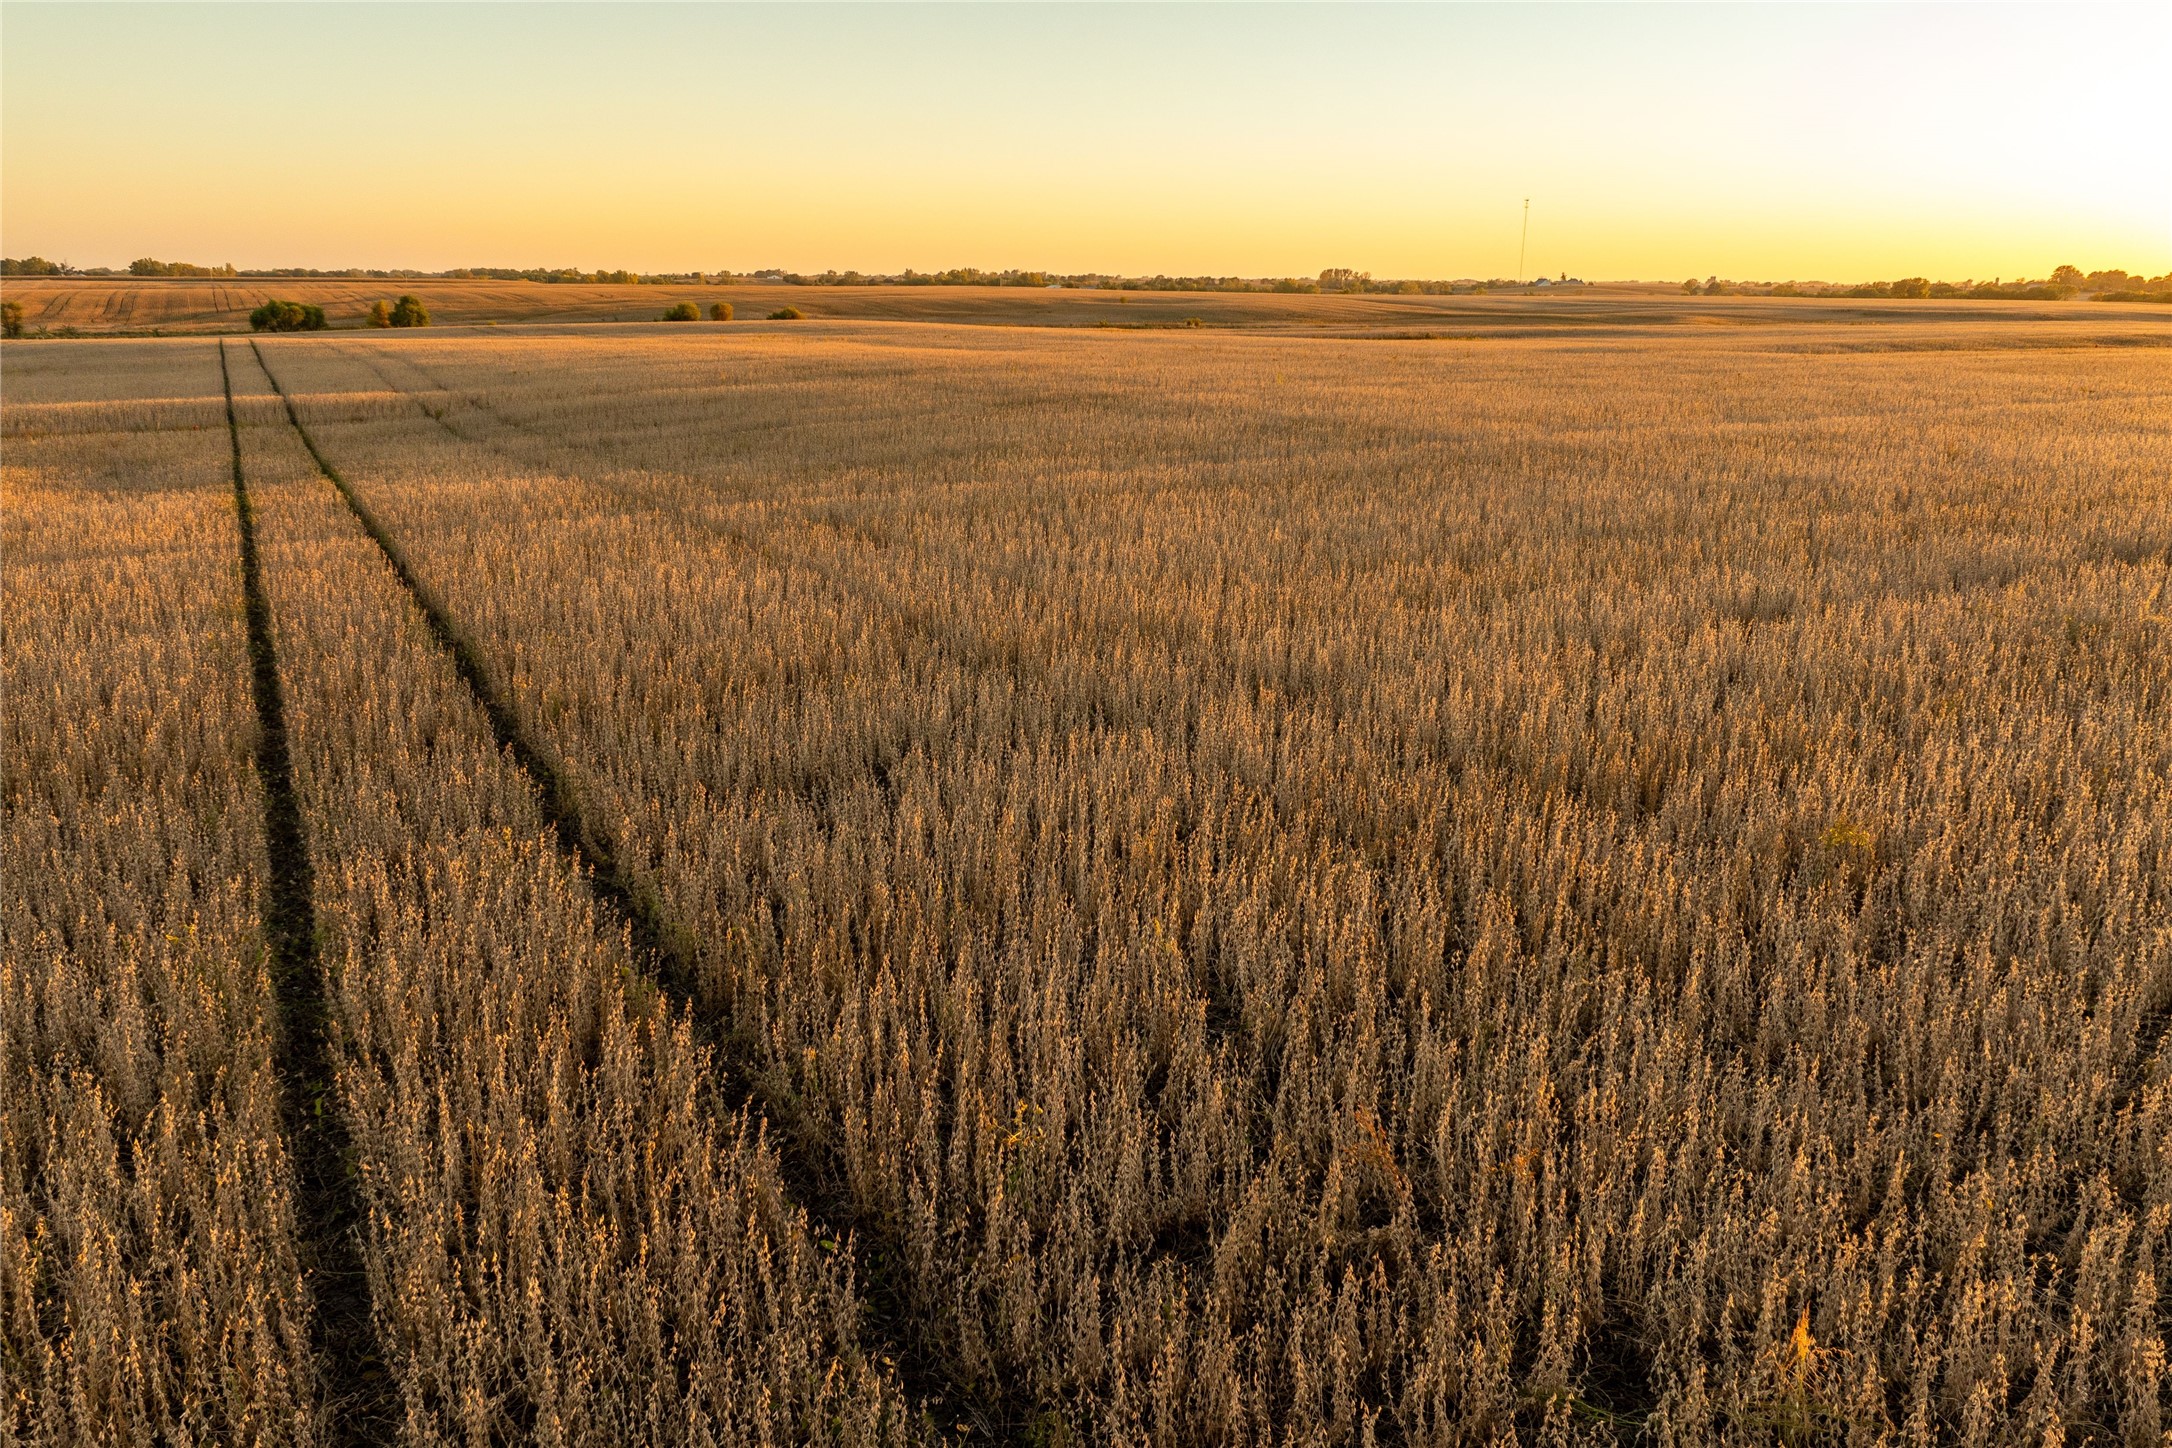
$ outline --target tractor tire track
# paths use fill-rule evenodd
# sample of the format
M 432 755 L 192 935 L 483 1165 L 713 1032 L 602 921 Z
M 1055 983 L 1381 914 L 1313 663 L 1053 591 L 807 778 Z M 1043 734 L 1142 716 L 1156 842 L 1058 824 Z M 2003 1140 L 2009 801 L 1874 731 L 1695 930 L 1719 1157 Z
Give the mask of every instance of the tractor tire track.
M 666 917 L 656 899 L 621 865 L 615 841 L 590 818 L 561 766 L 525 732 L 512 705 L 494 686 L 479 654 L 408 561 L 403 549 L 322 452 L 301 419 L 295 403 L 253 339 L 250 346 L 310 457 L 384 557 L 489 723 L 495 741 L 529 778 L 543 816 L 562 850 L 580 870 L 600 903 L 627 923 L 636 960 L 652 984 L 688 1019 L 719 1061 L 728 1064 L 720 1092 L 732 1110 L 747 1109 L 769 1121 L 792 1196 L 825 1233 L 856 1243 L 866 1325 L 896 1369 L 907 1399 L 943 1423 L 1011 1424 L 1021 1419 L 1020 1404 L 990 1400 L 955 1376 L 910 1326 L 914 1316 L 898 1294 L 879 1290 L 896 1278 L 881 1269 L 880 1259 L 903 1260 L 904 1246 L 878 1221 L 853 1206 L 841 1166 L 827 1159 L 800 1113 L 763 1087 L 764 1065 L 750 1045 L 734 1037 L 699 1006 L 696 965 L 684 934 Z
M 279 1020 L 277 1060 L 284 1087 L 283 1115 L 295 1180 L 295 1211 L 301 1259 L 313 1301 L 311 1332 L 322 1431 L 326 1442 L 341 1445 L 380 1442 L 390 1435 L 396 1416 L 375 1335 L 360 1236 L 365 1214 L 351 1171 L 352 1145 L 336 1100 L 337 1048 L 317 941 L 313 871 L 296 790 L 269 601 L 264 589 L 253 509 L 247 489 L 226 345 L 220 342 L 220 361 L 229 435 L 253 698 L 258 720 L 256 764 L 262 790 L 269 883 L 263 913 Z

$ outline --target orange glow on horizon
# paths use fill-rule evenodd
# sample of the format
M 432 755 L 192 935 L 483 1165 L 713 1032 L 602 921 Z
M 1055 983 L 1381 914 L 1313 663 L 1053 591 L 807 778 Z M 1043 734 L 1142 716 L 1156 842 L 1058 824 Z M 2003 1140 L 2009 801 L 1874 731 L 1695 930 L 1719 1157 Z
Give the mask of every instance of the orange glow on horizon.
M 6 5 L 0 227 L 8 253 L 118 266 L 139 255 L 254 266 L 568 265 L 663 270 L 992 268 L 1264 276 L 1351 266 L 1385 277 L 1509 276 L 1516 268 L 1521 198 L 1533 197 L 1528 271 L 1599 279 L 1703 276 L 1780 280 L 2046 275 L 2055 264 L 2172 271 L 2172 86 L 2172 6 L 1286 7 L 97 6 Z M 371 64 L 419 48 L 416 66 Z

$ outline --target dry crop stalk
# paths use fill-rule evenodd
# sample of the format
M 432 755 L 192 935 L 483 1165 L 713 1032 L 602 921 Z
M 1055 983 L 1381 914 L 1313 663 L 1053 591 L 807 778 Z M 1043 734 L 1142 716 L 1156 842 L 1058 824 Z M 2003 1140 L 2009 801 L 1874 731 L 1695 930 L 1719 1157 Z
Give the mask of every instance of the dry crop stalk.
M 527 779 L 506 755 L 401 585 L 322 478 L 254 371 L 255 416 L 244 437 L 292 708 L 297 780 L 317 857 L 318 909 L 344 1046 L 338 1090 L 370 1208 L 369 1267 L 378 1323 L 404 1412 L 402 1440 L 424 1444 L 511 1435 L 581 1443 L 675 1442 L 898 1443 L 912 1428 L 893 1381 L 859 1346 L 859 1308 L 849 1276 L 812 1238 L 784 1191 L 759 1125 L 722 1109 L 712 1061 L 685 1021 L 639 982 L 620 921 L 599 910 L 579 869 L 558 850 Z
M 257 910 L 266 882 L 228 473 L 216 357 L 208 344 L 54 346 L 6 351 L 5 738 L 7 893 L 0 911 L 0 1280 L 0 1438 L 27 1443 L 199 1441 L 251 1444 L 316 1442 L 315 1390 L 274 1059 L 276 1013 Z
M 907 1269 L 962 1370 L 1026 1375 L 1028 1402 L 1077 1401 L 1104 1433 L 1347 1431 L 1378 1411 L 1418 1438 L 1481 1432 L 1609 1363 L 1612 1400 L 1694 1439 L 1756 1412 L 1759 1364 L 1817 1288 L 1819 1337 L 1856 1353 L 1840 1412 L 1969 1428 L 2006 1339 L 2038 1365 L 2061 1362 L 2070 1294 L 2124 1325 L 2065 1386 L 2055 1372 L 2002 1410 L 2152 1421 L 2160 1391 L 2143 1297 L 2165 1246 L 2130 1232 L 2048 1290 L 2042 1246 L 2008 1236 L 1969 1281 L 1906 1274 L 1944 1252 L 1921 1223 L 1979 1221 L 1955 1137 L 1995 1118 L 2031 1123 L 1989 1209 L 2144 1220 L 2165 1105 L 2148 1083 L 2164 998 L 2162 639 L 2134 609 L 2162 574 L 2164 418 L 2153 355 L 1809 357 L 1727 350 L 1460 353 L 1457 373 L 1370 348 L 1233 341 L 1177 354 L 1148 339 L 963 338 L 933 358 L 872 335 L 850 357 L 752 341 L 725 358 L 642 342 L 551 382 L 505 383 L 517 343 L 423 355 L 436 422 L 371 397 L 402 363 L 309 361 L 315 425 L 437 586 L 709 956 L 718 1005 L 779 1046 L 772 1069 L 832 1118 L 852 1187 L 921 1245 Z M 2095 467 L 2066 476 L 2030 433 L 1975 425 L 2021 392 L 2076 408 L 2094 391 Z M 1930 1352 L 1897 1353 L 1922 1322 L 1974 1300 L 2014 1303 Z M 2037 1074 L 1993 1080 L 1953 1055 L 1960 1021 Z M 1996 877 L 2081 912 L 2051 934 Z M 1049 1118 L 1030 1168 L 1011 1141 L 1021 1102 Z M 888 406 L 876 377 L 947 398 L 933 415 Z M 1264 362 L 1306 383 L 1263 401 L 1240 385 Z M 1903 421 L 1868 431 L 1847 405 L 1873 388 Z M 1835 1110 L 1836 1075 L 1878 1104 Z M 2053 569 L 2050 596 L 2010 586 Z

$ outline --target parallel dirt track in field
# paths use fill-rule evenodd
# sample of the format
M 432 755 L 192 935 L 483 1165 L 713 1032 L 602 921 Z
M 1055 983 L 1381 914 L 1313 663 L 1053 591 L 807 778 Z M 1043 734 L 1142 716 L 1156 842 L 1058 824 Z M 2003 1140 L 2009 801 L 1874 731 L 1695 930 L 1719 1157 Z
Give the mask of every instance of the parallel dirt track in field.
M 951 637 L 939 617 L 896 591 L 763 538 L 720 527 L 714 518 L 671 508 L 643 490 L 604 484 L 621 506 L 702 532 L 779 570 L 806 576 L 837 595 L 848 596 L 901 621 L 936 651 L 977 677 L 1005 680 L 1023 696 L 1052 695 L 1050 675 L 998 627 L 951 619 L 971 629 L 968 638 Z M 1598 1370 L 1610 1408 L 1602 1411 L 1614 1425 L 1635 1435 L 1656 1402 L 1645 1357 L 1628 1328 L 1614 1323 L 1595 1356 L 1604 1359 Z M 1371 877 L 1385 899 L 1392 886 L 1349 821 L 1331 806 L 1342 780 L 1322 777 L 1298 783 L 1299 812 L 1317 809 L 1327 839 L 1355 870 Z M 445 406 L 433 406 L 382 366 L 385 352 L 356 358 L 452 438 L 497 454 L 519 468 L 534 469 L 536 461 L 494 439 L 460 430 Z M 1154 1239 L 1143 1260 L 1177 1262 L 1193 1273 L 1205 1273 L 1211 1266 L 1215 1224 L 1204 1219 L 1174 1225 Z M 511 433 L 531 438 L 535 430 L 403 353 L 397 360 L 438 394 L 486 416 Z M 501 742 L 524 756 L 534 748 L 520 741 L 511 707 L 495 699 L 464 644 L 447 635 L 468 680 L 499 729 Z M 1210 1034 L 1226 1043 L 1244 1034 L 1243 1009 L 1226 981 L 1201 982 Z M 1051 716 L 1058 728 L 1096 723 L 1116 729 L 1149 727 L 1151 710 L 1103 712 L 1094 719 L 1059 706 Z M 674 997 L 703 1018 L 690 960 L 675 959 L 672 973 L 686 986 Z M 341 490 L 408 581 L 410 574 L 365 508 L 341 481 Z M 647 898 L 629 881 L 616 881 L 611 896 L 629 917 Z M 999 1420 L 1014 1434 L 1039 1404 L 1009 1404 Z M 1289 691 L 1291 702 L 1328 703 L 1327 687 L 1316 682 Z M 570 811 L 572 794 L 546 762 L 538 778 L 546 797 L 565 789 Z M 878 764 L 875 771 L 892 814 L 899 808 L 899 792 L 887 769 Z M 643 463 L 641 471 L 695 486 L 698 479 Z M 839 528 L 875 544 L 884 541 L 846 522 Z M 609 869 L 584 852 L 600 880 Z M 1472 942 L 1455 936 L 1452 948 L 1465 953 Z M 552 814 L 562 833 L 567 816 Z M 1022 598 L 1027 585 L 1011 578 Z
M 699 1004 L 693 962 L 679 942 L 685 937 L 619 862 L 619 852 L 607 831 L 593 824 L 557 762 L 522 729 L 515 711 L 494 686 L 479 654 L 412 566 L 400 545 L 319 448 L 284 385 L 252 341 L 259 365 L 283 404 L 288 420 L 321 473 L 383 556 L 489 723 L 495 743 L 515 761 L 532 785 L 541 813 L 565 855 L 578 867 L 600 904 L 627 924 L 635 954 L 652 983 L 692 1021 L 720 1060 L 730 1065 L 721 1093 L 733 1109 L 750 1109 L 770 1122 L 797 1203 L 827 1231 L 889 1256 L 899 1251 L 878 1225 L 851 1208 L 838 1166 L 822 1159 L 788 1108 L 762 1089 L 759 1061 Z M 908 1399 L 950 1423 L 969 1423 L 995 1437 L 1014 1438 L 1032 1405 L 995 1399 L 968 1389 L 922 1345 L 907 1324 L 915 1320 L 906 1304 L 886 1301 L 879 1289 L 889 1274 L 864 1270 L 860 1275 L 869 1310 L 869 1326 L 896 1367 Z
M 376 1339 L 414 1441 L 601 1441 L 743 1441 L 1228 1443 L 1730 1442 L 1840 1430 L 1899 1441 L 2159 1435 L 2172 1107 L 2172 663 L 2166 327 L 2108 324 L 1668 327 L 1387 347 L 1292 329 L 1133 331 L 828 321 L 317 336 L 222 353 L 237 476 L 228 499 L 208 338 L 9 345 L 8 484 L 59 501 L 14 530 L 103 549 L 52 582 L 39 638 L 88 661 L 171 638 L 143 693 L 187 708 L 194 633 L 213 639 L 224 747 L 166 751 L 235 789 L 165 789 L 149 856 L 234 861 L 226 964 L 254 991 L 258 1157 L 276 1157 L 276 1244 L 187 1224 L 202 1261 L 285 1261 L 287 1396 L 189 1375 L 267 1422 L 338 1413 L 309 1309 L 310 1226 L 288 1202 L 292 1053 L 266 840 L 280 837 L 250 687 L 271 655 L 314 911 Z M 152 608 L 107 607 L 82 579 L 167 577 L 146 517 L 193 477 L 198 561 Z M 155 1056 L 102 999 L 77 1035 L 128 1070 Z M 238 507 L 269 623 L 245 628 L 227 508 Z M 29 727 L 26 760 L 96 706 Z M 92 1155 L 81 1130 L 19 1171 Z M 207 1337 L 154 1319 L 129 1344 Z
M 344 1444 L 374 1443 L 394 1417 L 372 1326 L 369 1291 L 359 1243 L 364 1214 L 350 1171 L 351 1140 L 333 1101 L 337 1052 L 317 940 L 312 866 L 295 786 L 277 654 L 242 455 L 226 348 L 220 343 L 220 363 L 229 438 L 254 701 L 259 725 L 256 760 L 262 788 L 269 885 L 263 913 L 281 1019 L 279 1066 L 285 1089 L 284 1111 L 296 1177 L 296 1209 L 314 1307 L 311 1336 L 321 1381 L 324 1426 L 329 1442 Z
M 1001 610 L 984 619 L 947 617 L 876 581 L 774 541 L 725 528 L 714 517 L 668 507 L 652 494 L 612 482 L 603 484 L 620 504 L 680 526 L 693 528 L 780 571 L 808 576 L 835 595 L 848 597 L 900 621 L 933 650 L 976 678 L 1005 681 L 1022 697 L 1057 697 L 1052 670 L 1001 627 Z M 1335 807 L 1337 794 L 1351 782 L 1340 776 L 1293 780 L 1289 790 L 1295 812 L 1318 818 L 1323 836 L 1355 872 L 1369 877 L 1385 899 L 1392 885 L 1379 863 L 1371 858 L 1356 826 Z M 1159 1234 L 1145 1260 L 1173 1260 L 1196 1272 L 1210 1266 L 1214 1223 L 1194 1218 Z M 1155 723 L 1150 705 L 1087 708 L 1067 701 L 1050 707 L 1051 728 L 1148 729 Z M 536 462 L 497 441 L 460 431 L 444 408 L 431 408 L 366 353 L 358 357 L 392 390 L 408 397 L 447 434 L 466 444 L 489 449 L 519 467 L 534 469 Z M 1244 1035 L 1243 1009 L 1228 981 L 1210 979 L 1200 983 L 1210 1035 L 1224 1044 Z M 487 416 L 506 430 L 535 439 L 536 429 L 460 389 L 408 355 L 398 359 L 441 394 Z M 1331 691 L 1324 681 L 1298 681 L 1283 694 L 1292 705 L 1332 706 Z M 899 808 L 899 792 L 890 770 L 877 763 L 874 770 L 892 816 Z M 893 542 L 849 521 L 837 521 L 837 530 L 885 548 Z M 696 477 L 643 463 L 642 472 L 698 488 Z M 1025 580 L 993 569 L 1014 592 L 1012 602 L 1023 607 L 1031 587 Z M 1640 1378 L 1623 1386 L 1625 1400 L 1644 1403 L 1650 1394 Z M 1172 623 L 1141 607 L 1129 616 L 1142 626 Z M 1456 952 L 1468 951 L 1472 941 L 1458 934 L 1448 942 Z M 909 539 L 896 546 L 919 553 Z M 1637 1376 L 1625 1369 L 1615 1376 L 1625 1380 Z M 602 453 L 584 447 L 601 464 Z
M 823 580 L 839 592 L 856 591 L 864 602 L 908 624 L 938 650 L 972 673 L 1005 676 L 1025 694 L 1045 692 L 1046 679 L 1013 649 L 1004 649 L 999 628 L 987 636 L 974 627 L 967 637 L 950 637 L 910 603 L 865 579 L 852 578 L 764 540 L 719 527 L 713 518 L 671 511 L 638 488 L 629 489 L 603 482 L 627 509 L 649 511 L 703 528 L 721 541 L 744 548 L 782 570 L 798 571 Z M 1604 1397 L 1619 1425 L 1632 1425 L 1655 1405 L 1648 1364 L 1631 1328 L 1611 1323 L 1592 1346 L 1594 1382 L 1605 1384 Z M 462 432 L 445 409 L 426 403 L 379 364 L 391 354 L 360 358 L 395 393 L 403 394 L 453 438 L 497 452 L 524 467 L 538 466 L 498 439 Z M 2150 1014 L 2136 1054 L 2136 1067 L 2113 1099 L 2112 1114 L 2121 1115 L 2133 1107 L 2155 1074 L 2153 1064 L 2169 1018 L 2161 1009 Z M 404 352 L 397 361 L 450 400 L 455 400 L 515 434 L 533 434 L 534 427 L 460 388 Z M 1361 868 L 1366 864 L 1363 843 L 1342 817 L 1327 809 L 1327 829 Z M 1156 1241 L 1157 1254 L 1196 1264 L 1205 1254 L 1205 1227 L 1200 1242 Z M 1296 797 L 1324 806 L 1335 796 L 1332 780 L 1306 779 L 1292 786 Z M 1563 786 L 1564 794 L 1596 807 L 1605 804 L 1595 787 L 1585 783 Z M 637 470 L 691 484 L 699 480 L 639 461 Z M 864 533 L 849 521 L 832 521 L 841 532 L 859 534 L 874 543 L 895 542 Z M 1292 701 L 1325 695 L 1300 683 L 1288 696 Z M 602 463 L 605 456 L 585 437 L 574 444 Z M 886 792 L 892 795 L 887 772 L 877 765 Z M 1143 723 L 1143 717 L 1106 723 Z M 1469 941 L 1457 939 L 1456 949 L 1467 949 Z M 1143 621 L 1153 609 L 1135 615 Z

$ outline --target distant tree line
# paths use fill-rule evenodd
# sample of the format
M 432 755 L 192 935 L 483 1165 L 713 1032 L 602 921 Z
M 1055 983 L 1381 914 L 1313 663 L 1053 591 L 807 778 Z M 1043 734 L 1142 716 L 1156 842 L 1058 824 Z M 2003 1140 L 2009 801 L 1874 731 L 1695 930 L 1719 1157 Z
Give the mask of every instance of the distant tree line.
M 238 275 L 236 268 L 230 263 L 214 267 L 185 262 L 168 262 L 146 257 L 131 262 L 128 268 L 129 274 L 141 277 L 195 277 L 232 278 Z
M 1354 268 L 1330 267 L 1313 277 L 1275 277 L 1051 272 L 1042 270 L 959 268 L 933 272 L 865 273 L 856 270 L 803 273 L 784 268 L 656 273 L 564 267 L 463 267 L 437 272 L 403 269 L 234 268 L 140 258 L 125 270 L 82 268 L 33 256 L 0 259 L 0 276 L 105 276 L 389 280 L 498 280 L 555 284 L 628 285 L 958 286 L 1124 290 L 1142 292 L 1333 293 L 1441 295 L 1538 286 L 1581 285 L 1566 276 L 1529 282 L 1504 278 L 1382 279 Z M 1864 283 L 1741 281 L 1711 277 L 1680 284 L 1687 294 L 1904 298 L 1960 298 L 2050 300 L 2088 294 L 2102 300 L 2160 300 L 2172 297 L 2172 273 L 2153 278 L 2116 269 L 2087 272 L 2067 264 L 2041 279 L 1946 282 L 1913 277 Z
M 33 255 L 21 258 L 0 258 L 0 276 L 106 276 L 232 278 L 242 275 L 231 263 L 209 266 L 186 262 L 169 262 L 147 257 L 136 259 L 123 271 L 103 267 L 84 269 Z
M 1345 268 L 1330 268 L 1315 277 L 1278 277 L 1134 275 L 1111 273 L 1056 273 L 1037 270 L 958 268 L 936 273 L 910 269 L 894 274 L 829 271 L 803 274 L 778 267 L 754 272 L 721 274 L 724 283 L 811 286 L 957 286 L 1193 292 L 1276 293 L 1366 292 L 1396 294 L 1444 294 L 1518 285 L 1506 279 L 1375 279 L 1368 273 Z
M 643 274 L 624 269 L 588 271 L 573 267 L 535 268 L 463 267 L 436 274 L 446 279 L 463 280 L 485 279 L 566 284 L 656 285 L 667 284 L 713 284 L 710 277 L 699 272 Z
M 238 269 L 140 259 L 123 272 L 110 268 L 80 268 L 33 257 L 5 260 L 5 275 L 227 277 L 266 279 L 383 280 L 497 280 L 560 284 L 643 285 L 948 286 L 1115 289 L 1144 292 L 1166 291 L 1268 293 L 1368 292 L 1398 294 L 1443 294 L 1517 286 L 1509 279 L 1378 279 L 1352 268 L 1330 268 L 1315 277 L 1277 277 L 1134 275 L 1114 273 L 1061 273 L 1024 269 L 989 270 L 969 267 L 933 272 L 863 273 L 856 270 L 803 273 L 779 267 L 748 271 L 638 273 L 628 270 L 586 270 L 575 267 L 461 267 L 435 273 L 411 269 L 317 268 Z
M 1905 299 L 2059 300 L 2087 294 L 2099 300 L 2172 302 L 2172 273 L 2153 278 L 2114 269 L 2085 273 L 2072 265 L 2061 265 L 2044 279 L 1933 281 L 1920 276 L 1858 284 L 1811 282 L 1739 282 L 1711 277 L 1700 283 L 1694 277 L 1681 284 L 1684 293 L 1696 295 L 1749 295 Z

